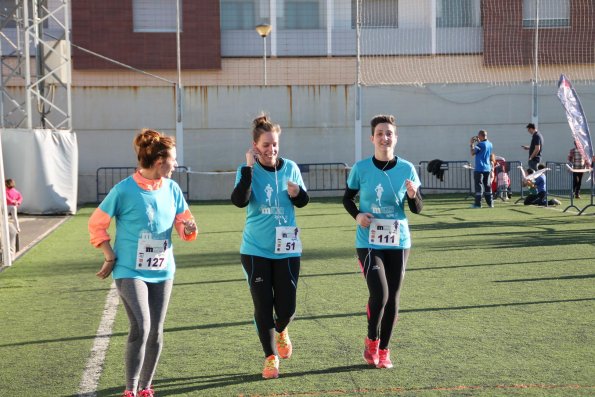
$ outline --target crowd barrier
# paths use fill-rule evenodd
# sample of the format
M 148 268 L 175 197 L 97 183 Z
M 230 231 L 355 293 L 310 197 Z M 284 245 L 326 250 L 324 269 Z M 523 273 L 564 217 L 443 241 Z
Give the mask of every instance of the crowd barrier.
M 346 163 L 309 163 L 305 164 L 298 164 L 304 182 L 309 192 L 318 191 L 345 191 L 347 184 L 347 180 L 349 169 Z
M 430 161 L 420 161 L 418 168 L 418 174 L 420 179 L 423 192 L 431 193 L 435 191 L 445 191 L 450 193 L 454 193 L 458 192 L 467 193 L 468 197 L 473 195 L 473 169 L 468 161 L 439 161 L 434 160 Z
M 117 183 L 136 172 L 137 167 L 101 167 L 96 170 L 97 203 L 101 202 L 101 201 Z M 178 166 L 172 174 L 171 179 L 175 180 L 179 185 L 186 199 L 189 200 L 190 181 L 189 180 L 188 169 L 184 166 Z
M 584 175 L 583 178 L 583 184 L 590 175 L 590 203 L 588 204 L 579 211 L 578 215 L 582 215 L 588 208 L 595 207 L 595 202 L 594 204 L 595 196 L 595 184 L 594 180 L 595 176 L 595 172 L 591 170 L 591 172 Z

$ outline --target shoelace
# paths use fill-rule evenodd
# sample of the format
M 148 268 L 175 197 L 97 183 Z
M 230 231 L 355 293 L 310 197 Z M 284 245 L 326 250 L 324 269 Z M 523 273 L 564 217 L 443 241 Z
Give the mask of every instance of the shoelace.
M 280 347 L 284 348 L 287 347 L 288 343 L 287 338 L 287 333 L 284 331 L 278 335 L 277 342 L 279 343 Z
M 277 369 L 275 360 L 276 361 L 273 357 L 273 359 L 268 359 L 266 360 L 265 369 L 270 370 Z

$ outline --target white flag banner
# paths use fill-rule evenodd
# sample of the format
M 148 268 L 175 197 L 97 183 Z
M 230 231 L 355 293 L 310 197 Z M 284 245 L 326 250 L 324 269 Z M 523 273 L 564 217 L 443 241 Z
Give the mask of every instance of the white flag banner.
M 577 148 L 581 153 L 587 164 L 587 167 L 590 168 L 594 153 L 587 120 L 582 108 L 579 98 L 571 84 L 564 74 L 562 74 L 559 81 L 557 94 L 565 110 L 569 125 L 571 129 Z

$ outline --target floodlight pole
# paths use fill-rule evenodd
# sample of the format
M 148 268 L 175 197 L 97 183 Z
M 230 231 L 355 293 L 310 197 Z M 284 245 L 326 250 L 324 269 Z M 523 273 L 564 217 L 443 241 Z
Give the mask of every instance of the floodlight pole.
M 361 92 L 361 65 L 360 54 L 361 50 L 360 46 L 361 38 L 361 0 L 356 0 L 356 73 L 355 96 L 355 114 L 354 143 L 355 149 L 354 158 L 354 162 L 361 160 L 362 154 L 362 131 L 361 108 L 362 107 L 361 100 L 362 95 Z
M 532 86 L 532 123 L 538 126 L 539 115 L 538 112 L 538 78 L 539 80 L 538 71 L 539 39 L 539 8 L 540 0 L 535 0 L 535 24 L 534 47 L 534 66 Z
M 264 36 L 263 39 L 263 70 L 264 78 L 263 78 L 265 87 L 267 85 L 267 81 L 266 62 L 266 36 Z
M 184 165 L 184 139 L 183 116 L 183 90 L 181 74 L 181 56 L 180 33 L 181 28 L 180 17 L 180 0 L 176 0 L 176 40 L 177 62 L 177 82 L 175 86 L 176 108 L 176 145 L 178 149 L 177 154 L 177 161 L 179 165 Z
M 256 25 L 255 29 L 259 35 L 263 38 L 263 78 L 264 86 L 268 85 L 267 84 L 266 58 L 266 37 L 270 34 L 272 27 L 271 25 L 267 24 L 262 24 L 257 26 Z

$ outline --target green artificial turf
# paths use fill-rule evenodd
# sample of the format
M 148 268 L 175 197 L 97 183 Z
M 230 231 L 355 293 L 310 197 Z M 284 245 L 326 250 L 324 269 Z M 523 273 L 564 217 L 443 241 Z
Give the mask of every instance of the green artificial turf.
M 354 241 L 355 222 L 344 210 L 339 199 L 315 199 L 297 213 L 304 249 L 298 292 L 297 318 L 289 327 L 295 351 L 291 359 L 281 361 L 279 380 L 261 380 L 263 355 L 252 320 L 253 306 L 238 257 L 245 212 L 226 202 L 195 203 L 191 208 L 199 224 L 199 237 L 194 243 L 175 241 L 177 272 L 165 329 L 165 343 L 154 384 L 158 396 L 585 396 L 595 395 L 595 271 L 594 216 L 579 216 L 559 210 L 496 202 L 496 208 L 473 210 L 462 196 L 429 196 L 422 215 L 408 214 L 414 241 L 401 298 L 400 314 L 391 345 L 394 370 L 381 370 L 366 366 L 361 356 L 366 329 L 365 306 L 368 292 L 355 258 Z M 86 223 L 92 209 L 86 207 L 0 275 L 0 396 L 76 396 L 112 281 L 95 278 L 102 254 L 89 245 Z M 123 350 L 126 341 L 127 319 L 120 305 L 98 388 L 98 396 L 119 396 L 124 388 Z

